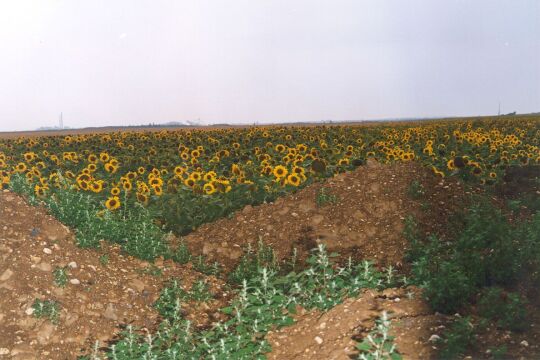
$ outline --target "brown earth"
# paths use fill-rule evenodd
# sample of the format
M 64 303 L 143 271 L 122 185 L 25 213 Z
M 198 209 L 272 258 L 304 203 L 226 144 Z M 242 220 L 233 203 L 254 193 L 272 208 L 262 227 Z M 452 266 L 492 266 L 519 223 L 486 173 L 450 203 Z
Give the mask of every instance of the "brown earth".
M 118 248 L 103 244 L 102 253 L 77 247 L 72 232 L 49 215 L 42 209 L 29 206 L 24 200 L 12 193 L 5 191 L 0 194 L 0 333 L 0 359 L 7 355 L 14 359 L 73 359 L 93 346 L 98 339 L 102 345 L 128 324 L 151 329 L 158 323 L 158 315 L 152 305 L 158 297 L 160 290 L 170 278 L 180 279 L 187 288 L 201 275 L 189 266 L 180 266 L 170 261 L 159 260 L 152 266 L 146 262 L 121 254 Z M 43 300 L 53 300 L 59 302 L 61 310 L 57 326 L 47 319 L 39 319 L 32 315 L 32 304 L 36 298 Z M 197 325 L 204 326 L 208 325 L 217 309 L 223 306 L 225 299 L 211 301 L 204 309 L 184 307 L 188 317 Z M 53 273 L 56 267 L 67 267 L 69 280 L 65 288 L 55 285 Z M 210 277 L 211 292 L 225 295 L 220 282 Z M 109 261 L 99 261 L 100 254 L 107 254 Z
M 402 267 L 404 251 L 408 246 L 407 240 L 402 235 L 405 217 L 413 215 L 422 223 L 426 223 L 428 232 L 442 232 L 450 214 L 464 205 L 465 194 L 462 185 L 455 179 L 448 180 L 435 178 L 428 170 L 415 163 L 399 163 L 385 165 L 370 161 L 366 166 L 361 166 L 352 172 L 340 174 L 323 182 L 314 184 L 295 193 L 278 199 L 274 202 L 255 207 L 247 206 L 230 218 L 226 218 L 204 225 L 183 238 L 193 253 L 206 255 L 210 261 L 217 261 L 231 270 L 238 261 L 248 244 L 255 246 L 259 240 L 271 246 L 279 259 L 288 258 L 295 247 L 301 258 L 320 243 L 324 244 L 329 251 L 339 253 L 342 257 L 351 256 L 356 259 L 371 259 L 381 266 L 391 265 L 397 268 Z M 422 183 L 426 192 L 418 202 L 406 194 L 413 179 Z M 323 188 L 338 200 L 319 207 L 316 200 L 318 193 Z M 432 207 L 428 215 L 421 207 L 427 205 Z
M 369 290 L 365 291 L 356 299 L 349 299 L 325 313 L 317 311 L 299 314 L 294 325 L 279 330 L 269 334 L 268 339 L 272 347 L 272 351 L 268 357 L 275 360 L 282 359 L 292 360 L 309 359 L 323 359 L 348 360 L 357 356 L 356 344 L 375 326 L 375 320 L 381 316 L 382 311 L 386 311 L 391 319 L 391 329 L 390 334 L 395 337 L 397 348 L 404 359 L 422 359 L 433 358 L 436 354 L 436 346 L 430 339 L 432 334 L 436 333 L 440 325 L 447 322 L 444 316 L 434 315 L 427 305 L 421 298 L 418 288 L 411 287 L 406 289 L 388 289 L 381 292 Z

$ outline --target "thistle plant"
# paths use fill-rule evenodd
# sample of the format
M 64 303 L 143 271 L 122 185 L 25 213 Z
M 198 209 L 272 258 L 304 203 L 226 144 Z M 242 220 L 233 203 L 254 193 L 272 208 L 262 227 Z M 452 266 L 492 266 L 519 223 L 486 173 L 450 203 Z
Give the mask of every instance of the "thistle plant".
M 59 303 L 53 300 L 45 300 L 35 299 L 35 300 L 32 306 L 33 311 L 33 315 L 37 318 L 46 318 L 50 320 L 53 324 L 57 324 L 59 319 L 60 311 L 60 307 Z
M 394 342 L 394 337 L 389 335 L 390 321 L 387 312 L 383 311 L 380 318 L 377 320 L 375 328 L 366 336 L 362 342 L 357 345 L 357 348 L 360 352 L 358 359 L 363 360 L 399 360 L 403 358 L 398 352 Z

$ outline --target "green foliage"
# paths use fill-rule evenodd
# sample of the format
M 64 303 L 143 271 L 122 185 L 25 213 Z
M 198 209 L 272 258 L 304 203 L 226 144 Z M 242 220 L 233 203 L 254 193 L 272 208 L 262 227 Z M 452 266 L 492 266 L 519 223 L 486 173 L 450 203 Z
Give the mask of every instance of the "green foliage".
M 252 248 L 250 243 L 235 269 L 229 274 L 228 279 L 230 283 L 238 285 L 241 284 L 244 280 L 248 280 L 258 275 L 258 269 L 265 268 L 276 270 L 279 268 L 273 249 L 262 242 L 262 240 L 259 240 L 255 252 Z
M 216 276 L 220 273 L 221 269 L 221 267 L 219 263 L 215 262 L 212 264 L 208 264 L 206 260 L 204 255 L 200 255 L 196 257 L 194 263 L 193 261 L 193 266 L 195 270 L 203 274 L 208 275 L 212 275 Z
M 188 247 L 184 241 L 182 240 L 172 255 L 172 259 L 176 262 L 182 264 L 186 264 L 190 261 L 192 257 Z
M 65 267 L 56 267 L 53 272 L 54 281 L 57 286 L 61 287 L 65 287 L 68 281 L 67 271 Z
M 169 319 L 175 319 L 181 315 L 181 303 L 191 301 L 205 302 L 213 298 L 213 296 L 210 292 L 208 283 L 201 278 L 194 283 L 189 291 L 185 290 L 178 280 L 174 280 L 166 287 L 162 289 L 160 296 L 154 305 L 162 317 Z
M 497 321 L 497 325 L 502 328 L 517 331 L 521 331 L 525 329 L 528 323 L 527 318 L 526 302 L 524 300 L 518 293 L 507 292 L 498 287 L 486 288 L 483 292 L 478 303 L 478 310 L 481 316 Z
M 326 188 L 322 187 L 317 193 L 316 198 L 316 202 L 318 207 L 322 207 L 328 204 L 334 204 L 338 202 L 339 201 L 339 197 L 337 195 L 328 193 Z
M 495 285 L 504 286 L 513 283 L 526 274 L 534 278 L 540 268 L 539 258 L 540 230 L 540 215 L 536 215 L 531 221 L 516 225 L 511 224 L 500 211 L 485 201 L 477 201 L 479 203 L 452 221 L 451 227 L 456 230 L 449 241 L 444 242 L 434 235 L 423 240 L 412 218 L 406 220 L 404 234 L 411 244 L 405 258 L 413 264 L 412 270 L 414 281 L 424 287 L 424 293 L 434 310 L 446 313 L 452 313 L 459 310 L 469 302 L 479 289 Z
M 147 274 L 153 276 L 161 276 L 163 273 L 163 271 L 158 267 L 153 264 L 145 268 L 137 270 L 139 272 L 143 274 Z
M 195 359 L 262 359 L 267 352 L 271 350 L 269 344 L 264 338 L 269 330 L 293 324 L 292 316 L 298 305 L 307 309 L 318 308 L 324 310 L 340 303 L 346 297 L 355 295 L 363 288 L 384 288 L 389 280 L 394 284 L 395 278 L 392 270 L 382 273 L 377 272 L 368 261 L 353 265 L 352 260 L 344 267 L 337 266 L 332 260 L 333 255 L 329 255 L 322 246 L 314 250 L 308 261 L 308 268 L 297 273 L 280 274 L 275 268 L 268 268 L 264 266 L 271 258 L 270 252 L 260 245 L 261 252 L 257 268 L 249 266 L 251 272 L 250 276 L 243 278 L 241 285 L 236 291 L 236 296 L 229 305 L 221 310 L 224 314 L 228 315 L 228 320 L 215 324 L 211 329 L 193 331 L 190 322 L 182 318 L 181 304 L 186 301 L 205 301 L 209 298 L 208 285 L 199 279 L 188 292 L 176 280 L 164 289 L 155 305 L 164 319 L 156 333 L 142 335 L 129 326 L 120 337 L 119 341 L 107 349 L 107 356 L 112 359 L 154 358 Z M 257 263 L 257 256 L 251 253 L 248 264 Z
M 377 320 L 376 326 L 364 339 L 361 343 L 357 344 L 357 349 L 360 351 L 358 359 L 363 360 L 399 360 L 403 358 L 398 352 L 394 343 L 394 337 L 389 335 L 390 321 L 386 312 L 384 310 L 379 320 Z
M 55 190 L 53 194 L 42 201 L 45 205 L 57 219 L 66 225 L 75 228 L 76 240 L 81 247 L 99 247 L 99 242 L 103 239 L 120 244 L 123 250 L 133 256 L 146 260 L 152 260 L 158 256 L 167 254 L 168 250 L 161 230 L 153 222 L 148 211 L 142 206 L 137 203 L 124 204 L 124 212 L 114 213 L 103 209 L 101 205 L 90 195 L 68 189 L 61 188 Z M 27 183 L 24 177 L 15 175 L 12 179 L 11 186 L 14 191 L 26 195 L 30 200 L 34 197 L 31 185 Z
M 417 180 L 413 180 L 409 185 L 407 191 L 408 196 L 414 200 L 418 200 L 424 197 L 426 192 L 422 184 Z
M 153 217 L 160 220 L 163 224 L 163 229 L 167 231 L 171 231 L 179 235 L 184 235 L 189 233 L 203 224 L 211 222 L 223 217 L 230 215 L 248 205 L 256 205 L 275 200 L 278 196 L 286 193 L 288 189 L 283 189 L 277 192 L 267 192 L 264 186 L 271 182 L 271 178 L 256 178 L 255 183 L 251 185 L 243 184 L 236 184 L 231 191 L 224 193 L 219 196 L 203 195 L 194 192 L 190 189 L 182 188 L 178 189 L 175 193 L 168 193 L 161 196 L 160 201 L 149 205 Z
M 107 266 L 107 265 L 109 262 L 109 256 L 106 254 L 99 256 L 99 261 L 102 266 Z
M 32 306 L 33 311 L 33 315 L 37 318 L 46 318 L 50 320 L 53 324 L 57 324 L 59 319 L 60 307 L 59 303 L 53 300 L 46 300 L 42 301 L 42 300 L 36 298 Z
M 490 349 L 491 355 L 492 355 L 494 359 L 507 359 L 508 357 L 507 352 L 508 350 L 506 345 L 502 345 L 502 346 Z
M 437 264 L 436 272 L 428 275 L 423 284 L 424 290 L 424 295 L 434 310 L 444 313 L 452 313 L 457 311 L 470 301 L 475 292 L 474 284 L 470 278 L 457 263 L 450 261 L 442 261 Z
M 473 342 L 474 328 L 469 317 L 463 317 L 465 318 L 460 318 L 454 321 L 451 326 L 443 335 L 441 341 L 442 349 L 439 355 L 442 360 L 451 360 L 460 358 L 465 352 L 468 346 Z

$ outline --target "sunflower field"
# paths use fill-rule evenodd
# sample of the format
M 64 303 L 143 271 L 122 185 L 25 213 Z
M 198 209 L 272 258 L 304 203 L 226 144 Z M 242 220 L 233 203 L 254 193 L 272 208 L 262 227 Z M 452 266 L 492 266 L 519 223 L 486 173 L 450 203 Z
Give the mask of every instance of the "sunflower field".
M 106 230 L 105 224 L 132 220 L 144 224 L 152 231 L 171 231 L 179 235 L 186 234 L 202 224 L 230 214 L 248 204 L 254 205 L 269 201 L 316 181 L 361 166 L 371 159 L 384 163 L 416 161 L 429 168 L 437 176 L 460 176 L 467 180 L 488 186 L 498 182 L 507 167 L 540 163 L 540 117 L 501 117 L 491 118 L 361 125 L 317 126 L 276 126 L 216 129 L 183 129 L 172 131 L 134 131 L 56 136 L 22 137 L 0 140 L 0 184 L 31 196 L 36 201 L 43 201 L 67 223 L 79 229 L 90 226 L 93 221 L 102 221 L 102 233 L 89 235 L 80 229 L 79 238 L 111 238 L 115 226 Z M 66 202 L 73 208 L 60 214 L 60 202 Z M 118 242 L 126 241 L 129 234 L 118 234 Z M 86 215 L 76 218 L 77 211 Z

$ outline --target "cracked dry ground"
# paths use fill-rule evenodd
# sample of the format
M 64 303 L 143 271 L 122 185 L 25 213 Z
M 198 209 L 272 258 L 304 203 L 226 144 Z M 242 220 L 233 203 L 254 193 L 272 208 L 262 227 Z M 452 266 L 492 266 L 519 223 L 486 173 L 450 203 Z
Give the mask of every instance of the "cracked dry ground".
M 128 324 L 151 329 L 158 323 L 158 314 L 152 306 L 165 282 L 171 278 L 182 279 L 182 285 L 189 286 L 201 275 L 191 269 L 190 265 L 182 266 L 158 259 L 152 267 L 146 262 L 121 254 L 118 248 L 103 244 L 101 251 L 82 249 L 76 246 L 72 232 L 49 215 L 43 209 L 30 206 L 20 197 L 4 190 L 0 195 L 0 359 L 73 359 L 92 348 L 98 339 L 102 345 Z M 56 325 L 46 319 L 39 319 L 32 315 L 32 305 L 35 299 L 57 301 L 60 305 L 60 315 Z M 223 299 L 216 299 L 202 309 L 191 303 L 194 308 L 186 311 L 195 324 L 206 325 L 218 308 L 223 306 Z M 55 285 L 53 272 L 56 267 L 66 267 L 69 280 L 64 287 Z M 217 280 L 210 277 L 212 293 L 225 294 Z M 107 254 L 107 258 L 99 258 L 103 254 Z M 155 275 L 158 270 L 162 275 Z

